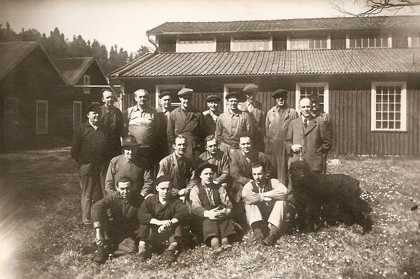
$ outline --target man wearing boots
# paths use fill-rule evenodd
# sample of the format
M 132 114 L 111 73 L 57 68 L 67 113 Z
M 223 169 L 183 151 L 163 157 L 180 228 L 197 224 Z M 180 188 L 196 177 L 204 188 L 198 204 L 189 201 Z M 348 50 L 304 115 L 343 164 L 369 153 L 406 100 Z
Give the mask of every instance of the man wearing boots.
M 97 202 L 92 207 L 92 217 L 93 225 L 96 235 L 96 242 L 98 249 L 97 253 L 93 260 L 96 264 L 103 264 L 107 259 L 109 254 L 117 255 L 121 255 L 135 252 L 137 247 L 135 241 L 139 223 L 138 218 L 138 210 L 144 198 L 138 192 L 132 191 L 133 183 L 131 179 L 127 177 L 122 177 L 118 180 L 117 191 L 109 194 Z
M 242 192 L 242 196 L 245 204 L 246 215 L 248 223 L 253 230 L 255 239 L 265 245 L 271 246 L 275 244 L 278 238 L 280 229 L 281 229 L 285 215 L 287 195 L 287 188 L 276 179 L 267 179 L 264 167 L 258 163 L 252 166 L 252 173 L 253 179 L 245 185 Z
M 186 206 L 182 201 L 176 198 L 171 194 L 172 186 L 171 178 L 167 175 L 163 175 L 156 179 L 156 189 L 159 194 L 149 196 L 143 203 L 139 210 L 139 214 L 140 226 L 138 235 L 139 239 L 139 253 L 141 261 L 145 261 L 148 257 L 147 252 L 147 245 L 153 245 L 168 241 L 169 245 L 165 253 L 164 260 L 169 263 L 176 261 L 175 255 L 175 251 L 182 236 L 182 225 L 188 222 L 189 216 L 188 208 Z

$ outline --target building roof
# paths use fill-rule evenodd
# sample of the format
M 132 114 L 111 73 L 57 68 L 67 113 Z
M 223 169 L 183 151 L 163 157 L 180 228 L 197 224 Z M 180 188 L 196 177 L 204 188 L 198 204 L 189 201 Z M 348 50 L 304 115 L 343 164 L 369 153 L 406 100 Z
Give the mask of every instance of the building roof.
M 149 54 L 148 59 L 140 59 L 126 67 L 121 68 L 111 73 L 110 78 L 139 77 L 172 77 L 195 76 L 272 75 L 309 74 L 340 74 L 363 73 L 420 73 L 420 48 L 398 49 L 380 48 L 370 49 L 311 50 L 281 51 L 248 51 L 244 52 L 170 53 L 161 53 Z
M 392 28 L 405 27 L 420 28 L 420 16 L 381 16 L 379 17 L 356 17 L 322 18 L 291 19 L 271 20 L 239 21 L 215 22 L 166 22 L 146 32 L 150 35 L 189 34 L 200 34 L 207 33 L 211 34 L 220 33 L 261 32 L 269 32 L 293 30 L 329 30 L 334 29 L 338 30 L 349 29 L 358 29 L 381 28 L 381 27 Z
M 93 57 L 80 57 L 76 58 L 68 58 L 58 59 L 54 61 L 55 64 L 66 80 L 69 85 L 75 85 L 79 80 L 94 61 L 95 61 Z

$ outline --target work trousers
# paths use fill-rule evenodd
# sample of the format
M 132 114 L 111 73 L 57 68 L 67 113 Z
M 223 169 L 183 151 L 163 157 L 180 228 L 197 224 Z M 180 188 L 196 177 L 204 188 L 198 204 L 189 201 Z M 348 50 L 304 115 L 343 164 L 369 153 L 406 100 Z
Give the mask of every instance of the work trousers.
M 250 227 L 251 227 L 252 223 L 260 221 L 266 221 L 270 223 L 280 229 L 282 225 L 285 218 L 286 208 L 286 201 L 275 201 L 273 202 L 262 202 L 259 204 L 245 204 L 245 208 L 247 220 Z

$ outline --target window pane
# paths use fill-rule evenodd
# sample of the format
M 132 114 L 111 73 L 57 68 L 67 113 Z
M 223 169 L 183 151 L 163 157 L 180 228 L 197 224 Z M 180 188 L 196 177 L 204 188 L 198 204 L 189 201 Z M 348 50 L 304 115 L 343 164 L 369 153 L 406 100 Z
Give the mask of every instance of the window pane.
M 392 122 L 389 122 L 389 127 L 390 129 L 394 129 L 394 122 L 390 121 Z
M 382 128 L 381 125 L 381 121 L 376 121 L 376 129 L 381 129 Z
M 397 129 L 401 129 L 401 123 L 400 122 L 396 122 L 395 125 L 396 130 Z
M 390 120 L 394 120 L 395 114 L 393 113 L 389 113 L 389 118 Z
M 395 118 L 396 120 L 400 120 L 400 113 L 395 113 Z
M 376 114 L 376 120 L 381 120 L 382 119 L 381 114 L 382 113 L 378 112 Z

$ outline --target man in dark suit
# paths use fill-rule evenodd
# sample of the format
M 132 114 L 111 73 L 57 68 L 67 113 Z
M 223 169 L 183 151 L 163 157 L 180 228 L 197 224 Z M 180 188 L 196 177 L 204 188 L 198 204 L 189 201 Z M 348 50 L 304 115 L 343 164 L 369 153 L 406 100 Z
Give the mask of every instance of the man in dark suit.
M 157 109 L 157 122 L 158 126 L 157 133 L 158 134 L 157 139 L 158 142 L 157 145 L 159 147 L 157 151 L 157 164 L 163 158 L 171 153 L 172 149 L 172 143 L 168 143 L 167 136 L 167 128 L 169 116 L 172 110 L 171 99 L 171 91 L 164 91 L 159 94 L 159 101 L 160 105 Z
M 299 105 L 301 112 L 301 116 L 290 123 L 286 139 L 286 151 L 293 156 L 289 160 L 289 166 L 292 161 L 301 160 L 307 162 L 313 172 L 319 175 L 322 171 L 323 159 L 323 154 L 329 151 L 332 146 L 332 141 L 330 132 L 325 122 L 321 121 L 317 118 L 313 118 L 312 113 L 312 101 L 308 98 L 304 98 L 300 100 Z

